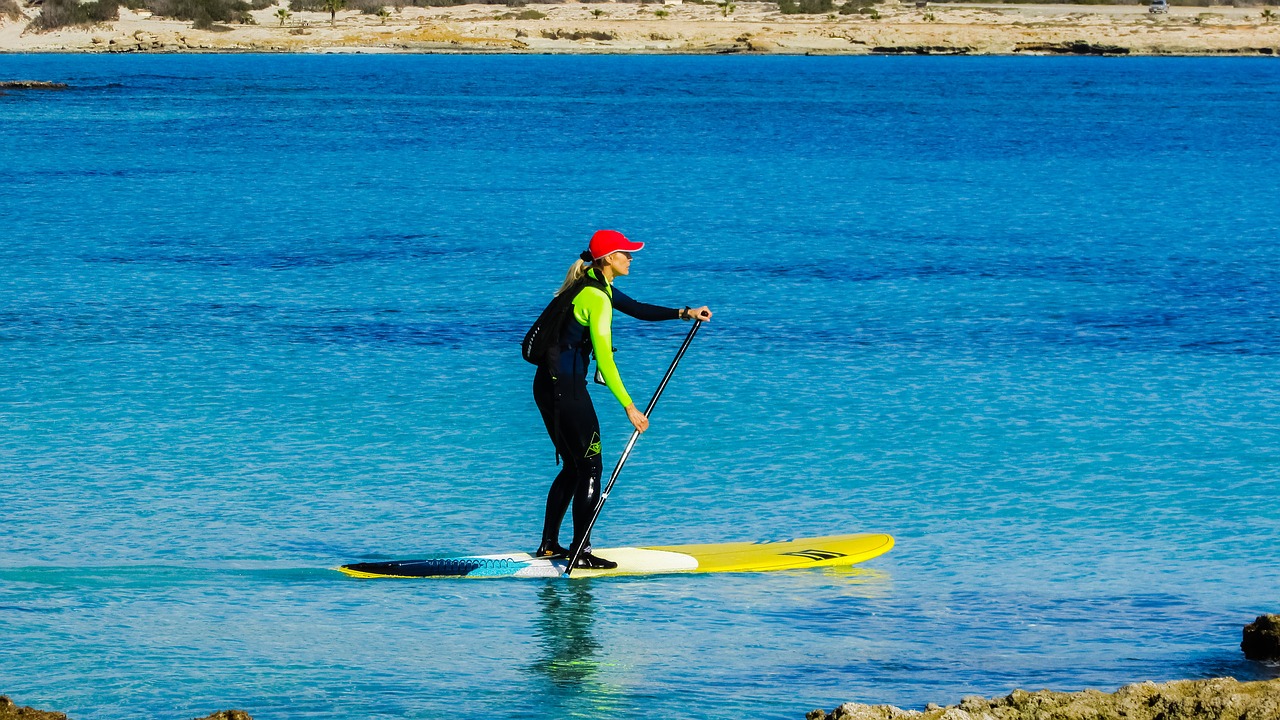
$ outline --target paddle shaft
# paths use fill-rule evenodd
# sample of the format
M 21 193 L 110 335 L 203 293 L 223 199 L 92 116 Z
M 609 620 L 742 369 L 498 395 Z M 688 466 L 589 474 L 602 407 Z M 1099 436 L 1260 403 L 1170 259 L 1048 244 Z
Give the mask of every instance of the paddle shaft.
M 634 429 L 596 506 L 583 538 L 588 539 L 614 484 L 640 436 L 640 431 Z M 683 356 L 703 322 L 696 319 L 643 413 L 647 419 L 650 415 Z M 572 553 L 564 573 L 564 577 L 569 577 L 576 562 L 583 551 L 583 546 L 578 546 Z

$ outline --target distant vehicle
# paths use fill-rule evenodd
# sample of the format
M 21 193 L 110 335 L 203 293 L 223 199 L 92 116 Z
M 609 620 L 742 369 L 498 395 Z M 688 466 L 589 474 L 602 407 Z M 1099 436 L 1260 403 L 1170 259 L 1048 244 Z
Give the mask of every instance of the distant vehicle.
M 1151 0 L 1149 8 L 1149 13 L 1168 13 L 1169 9 L 1168 0 Z

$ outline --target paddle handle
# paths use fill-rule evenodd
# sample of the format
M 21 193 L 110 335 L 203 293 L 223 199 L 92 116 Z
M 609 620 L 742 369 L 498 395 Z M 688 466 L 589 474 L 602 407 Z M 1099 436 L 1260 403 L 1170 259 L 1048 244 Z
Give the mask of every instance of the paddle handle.
M 588 539 L 616 480 L 633 449 L 640 435 L 638 429 L 633 431 L 599 499 L 585 533 L 581 537 Z M 646 418 L 650 415 L 672 376 L 676 368 L 702 324 L 702 320 L 695 320 L 691 328 L 649 402 L 644 414 Z M 580 546 L 573 551 L 563 576 L 569 577 L 576 562 L 584 549 Z

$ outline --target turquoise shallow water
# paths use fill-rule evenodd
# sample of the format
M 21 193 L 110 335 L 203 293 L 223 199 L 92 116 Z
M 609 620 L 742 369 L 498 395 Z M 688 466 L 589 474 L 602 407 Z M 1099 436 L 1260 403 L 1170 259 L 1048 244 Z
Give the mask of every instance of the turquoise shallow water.
M 145 57 L 0 56 L 0 76 L 69 81 L 72 91 L 0 96 L 8 141 L 0 154 L 0 481 L 0 692 L 83 719 L 186 718 L 234 705 L 260 718 L 437 718 L 499 711 L 510 717 L 789 718 L 850 699 L 913 706 L 1024 687 L 1112 689 L 1133 680 L 1277 674 L 1239 656 L 1239 627 L 1278 602 L 1280 341 L 1279 64 L 1249 59 L 497 57 Z M 357 582 L 327 569 L 355 559 L 532 548 L 553 463 L 516 346 L 591 230 L 608 225 L 649 243 L 624 286 L 642 301 L 710 304 L 718 314 L 690 349 L 615 493 L 597 534 L 600 545 L 746 540 L 869 530 L 895 534 L 897 549 L 853 571 L 553 582 Z M 687 326 L 618 321 L 619 362 L 633 395 L 648 396 Z M 598 393 L 608 465 L 627 434 L 623 413 Z

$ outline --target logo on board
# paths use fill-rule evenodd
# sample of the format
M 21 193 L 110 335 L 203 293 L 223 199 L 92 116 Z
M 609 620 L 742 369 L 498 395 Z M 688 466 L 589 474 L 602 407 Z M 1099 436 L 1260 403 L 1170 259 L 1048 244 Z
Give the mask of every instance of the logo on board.
M 795 556 L 805 558 L 816 562 L 836 559 L 847 556 L 844 554 L 830 551 L 820 550 L 804 550 L 782 553 L 780 555 Z

